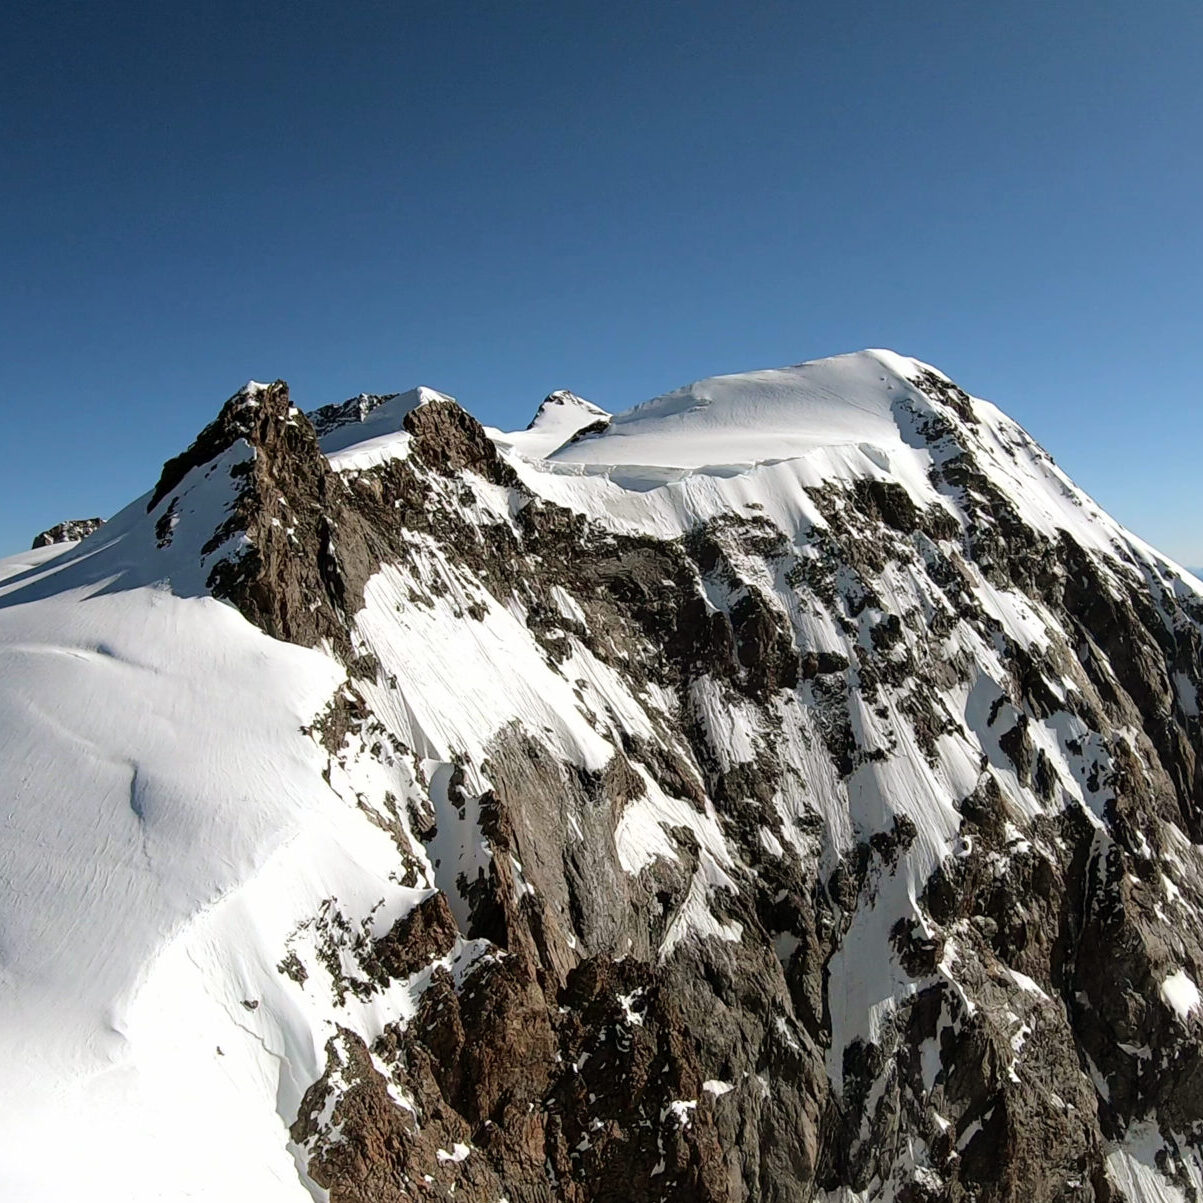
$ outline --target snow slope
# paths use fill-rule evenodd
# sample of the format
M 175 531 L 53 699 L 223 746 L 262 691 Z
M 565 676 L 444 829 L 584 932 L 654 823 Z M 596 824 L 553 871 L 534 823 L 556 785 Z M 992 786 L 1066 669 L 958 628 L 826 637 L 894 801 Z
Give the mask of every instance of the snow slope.
M 610 420 L 610 415 L 598 406 L 566 390 L 552 392 L 543 402 L 525 430 L 506 433 L 492 430 L 493 437 L 502 446 L 514 450 L 528 459 L 542 459 L 568 443 L 582 430 Z
M 48 547 L 0 563 L 0 794 L 5 798 L 0 845 L 0 1193 L 13 1200 L 288 1199 L 306 1198 L 282 1120 L 320 1069 L 325 1032 L 311 1002 L 274 967 L 296 921 L 332 896 L 390 922 L 421 895 L 390 883 L 396 853 L 387 837 L 323 781 L 321 750 L 303 733 L 346 675 L 325 653 L 272 640 L 203 590 L 207 558 L 199 551 L 231 501 L 230 477 L 194 471 L 175 515 L 174 540 L 162 549 L 143 496 L 80 545 Z M 219 470 L 246 455 L 234 448 Z
M 816 449 L 863 444 L 899 450 L 904 446 L 892 409 L 896 391 L 907 386 L 907 376 L 916 365 L 889 352 L 871 351 L 825 359 L 788 368 L 721 376 L 699 381 L 614 416 L 606 430 L 558 450 L 550 458 L 562 463 L 641 465 L 694 468 L 716 465 L 748 465 L 800 456 Z

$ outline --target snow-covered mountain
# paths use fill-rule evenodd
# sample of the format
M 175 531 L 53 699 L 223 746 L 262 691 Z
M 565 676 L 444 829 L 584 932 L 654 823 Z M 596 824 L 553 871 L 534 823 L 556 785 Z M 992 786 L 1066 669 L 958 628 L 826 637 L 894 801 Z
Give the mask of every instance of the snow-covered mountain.
M 299 413 L 282 382 L 243 388 L 147 493 L 79 542 L 49 545 L 0 563 L 0 1195 L 9 1200 L 510 1200 L 1187 1200 L 1203 1193 L 1203 774 L 1198 692 L 1203 676 L 1203 595 L 1194 579 L 1107 517 L 1012 420 L 920 362 L 872 350 L 784 369 L 705 380 L 614 417 L 570 393 L 552 393 L 525 432 L 487 431 L 448 397 L 427 388 Z
M 585 435 L 604 430 L 610 421 L 610 415 L 598 406 L 566 390 L 559 390 L 548 395 L 525 430 L 511 433 L 489 430 L 490 437 L 503 449 L 516 450 L 525 457 L 538 459 L 548 456 L 568 443 Z

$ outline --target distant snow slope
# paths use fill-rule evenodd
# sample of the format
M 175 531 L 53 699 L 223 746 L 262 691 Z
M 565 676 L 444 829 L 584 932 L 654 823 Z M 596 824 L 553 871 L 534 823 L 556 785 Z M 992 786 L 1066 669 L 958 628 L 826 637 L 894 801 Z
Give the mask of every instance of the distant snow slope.
M 559 390 L 548 395 L 525 430 L 507 433 L 493 432 L 496 441 L 502 446 L 513 449 L 526 458 L 539 459 L 549 455 L 569 442 L 583 430 L 608 423 L 611 416 L 603 409 L 567 390 Z
M 560 462 L 666 466 L 690 468 L 727 464 L 747 465 L 794 457 L 819 448 L 865 444 L 886 448 L 903 446 L 893 408 L 897 390 L 904 387 L 917 365 L 888 352 L 871 351 L 825 359 L 788 368 L 716 377 L 700 381 L 615 415 L 606 430 L 560 449 L 551 457 Z

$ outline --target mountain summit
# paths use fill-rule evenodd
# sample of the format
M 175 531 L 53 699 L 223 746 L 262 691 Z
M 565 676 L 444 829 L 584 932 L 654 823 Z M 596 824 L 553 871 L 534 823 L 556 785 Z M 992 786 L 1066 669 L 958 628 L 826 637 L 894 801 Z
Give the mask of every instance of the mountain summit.
M 504 447 L 516 450 L 528 458 L 542 459 L 587 433 L 603 430 L 610 421 L 610 415 L 603 409 L 569 391 L 561 390 L 548 395 L 525 430 L 508 434 L 493 432 L 495 439 Z
M 303 415 L 281 381 L 244 387 L 141 496 L 81 542 L 53 543 L 0 563 L 0 1188 L 19 1200 L 328 1199 L 331 1203 L 692 1201 L 1181 1200 L 1203 1193 L 1203 729 L 1202 585 L 1103 513 L 1017 424 L 931 366 L 881 350 L 794 366 L 704 380 L 613 416 L 568 392 L 551 393 L 526 431 L 491 431 L 438 391 L 362 396 Z

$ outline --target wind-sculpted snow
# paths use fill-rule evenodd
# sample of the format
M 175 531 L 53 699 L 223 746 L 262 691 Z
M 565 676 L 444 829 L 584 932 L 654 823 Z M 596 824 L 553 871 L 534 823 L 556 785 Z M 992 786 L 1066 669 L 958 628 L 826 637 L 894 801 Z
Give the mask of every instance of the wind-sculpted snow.
M 1200 584 L 1103 515 L 1012 421 L 923 363 L 877 351 L 701 382 L 613 417 L 566 391 L 549 396 L 526 432 L 487 431 L 439 392 L 362 396 L 304 418 L 279 383 L 244 388 L 145 496 L 75 547 L 36 550 L 9 562 L 0 588 L 0 741 L 4 789 L 0 1184 L 12 1198 L 258 1198 L 544 1200 L 1188 1199 L 1203 1189 L 1203 898 Z
M 304 849 L 321 849 L 303 881 L 286 873 L 295 904 L 315 905 L 327 890 L 384 890 L 389 859 L 379 857 L 372 828 L 356 834 L 354 817 L 323 786 L 317 749 L 300 733 L 340 681 L 343 671 L 323 653 L 273 641 L 197 588 L 195 540 L 177 593 L 169 576 L 153 580 L 154 525 L 137 504 L 103 529 L 107 544 L 25 563 L 0 586 L 0 759 L 6 808 L 0 852 L 0 945 L 3 949 L 0 1095 L 3 1194 L 12 1200 L 213 1197 L 236 1180 L 254 1198 L 295 1198 L 297 1175 L 276 1110 L 277 1064 L 248 1034 L 267 1016 L 239 1014 L 241 997 L 259 998 L 271 981 L 280 917 L 249 910 L 246 892 Z M 217 1117 L 224 1144 L 221 1158 L 198 1155 L 196 1132 Z M 296 1074 L 318 1063 L 312 1047 L 292 1049 Z M 202 508 L 211 534 L 223 497 Z M 194 513 L 181 507 L 177 541 Z
M 908 376 L 918 366 L 889 352 L 865 352 L 787 368 L 714 378 L 698 382 L 614 416 L 605 430 L 555 451 L 550 458 L 561 463 L 636 465 L 640 464 L 696 468 L 722 463 L 747 464 L 798 457 L 814 450 L 863 445 L 899 452 L 905 446 L 892 410 L 898 392 L 911 392 Z

